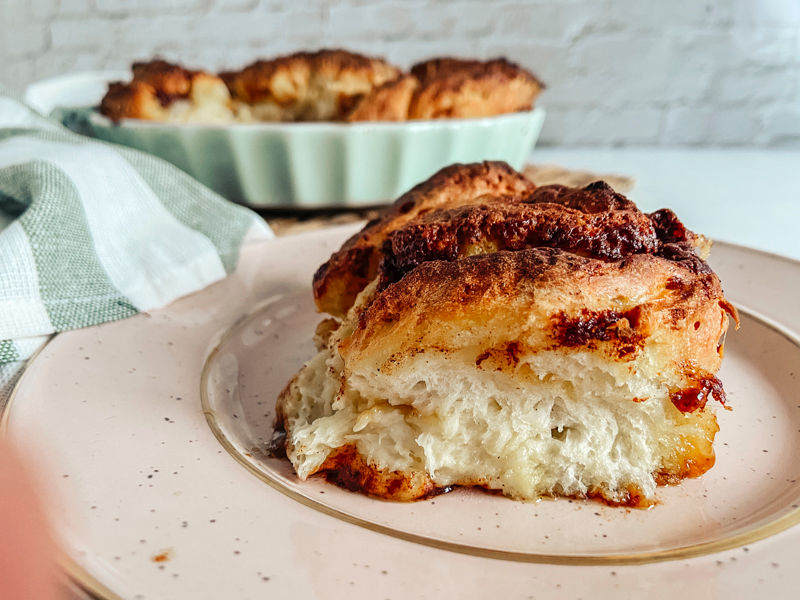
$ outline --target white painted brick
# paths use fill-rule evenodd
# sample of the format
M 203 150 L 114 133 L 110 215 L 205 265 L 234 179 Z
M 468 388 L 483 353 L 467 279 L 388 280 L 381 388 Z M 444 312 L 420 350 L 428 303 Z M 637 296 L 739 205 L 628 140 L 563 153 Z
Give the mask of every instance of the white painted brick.
M 212 11 L 226 12 L 233 11 L 237 11 L 241 12 L 250 11 L 256 8 L 259 4 L 258 0 L 215 0 L 211 6 Z
M 103 69 L 109 68 L 100 52 L 93 52 L 84 54 L 61 54 L 31 58 L 24 61 L 15 62 L 0 71 L 0 83 L 7 85 L 12 91 L 21 95 L 26 86 L 38 80 L 72 71 Z
M 667 144 L 712 145 L 724 144 L 749 145 L 759 141 L 762 125 L 758 113 L 750 108 L 724 108 L 701 106 L 673 108 L 669 110 L 665 118 L 664 129 L 661 141 Z
M 800 146 L 800 103 L 796 102 L 777 106 L 772 108 L 766 113 L 764 121 L 764 141 L 769 144 L 779 145 L 796 145 Z
M 572 46 L 566 59 L 555 64 L 567 66 L 568 76 L 560 78 L 568 91 L 554 91 L 555 97 L 561 94 L 570 97 L 583 91 L 597 104 L 608 106 L 621 106 L 626 104 L 647 102 L 662 103 L 699 99 L 705 95 L 710 86 L 713 69 L 708 63 L 701 60 L 689 60 L 685 53 L 679 51 L 664 37 L 655 37 L 645 34 L 627 35 L 616 33 L 593 36 L 582 40 Z M 558 80 L 551 88 L 557 89 Z
M 94 0 L 97 10 L 102 13 L 121 16 L 147 13 L 152 14 L 174 13 L 178 12 L 185 13 L 188 11 L 206 9 L 210 3 L 210 0 Z
M 714 110 L 710 120 L 710 127 L 709 136 L 714 144 L 750 145 L 757 142 L 763 128 L 761 116 L 752 109 L 734 109 L 719 108 Z
M 795 0 L 732 0 L 734 20 L 740 23 L 751 27 L 757 25 L 783 26 L 800 24 L 800 4 Z
M 729 0 L 679 0 L 657 1 L 627 0 L 613 0 L 607 6 L 600 4 L 609 11 L 609 21 L 614 25 L 621 28 L 633 30 L 642 29 L 664 31 L 672 27 L 722 24 L 731 21 L 733 14 L 733 2 Z
M 229 26 L 221 16 L 206 20 L 200 20 L 188 15 L 161 15 L 157 20 L 141 17 L 130 18 L 120 21 L 115 36 L 115 41 L 119 54 L 124 54 L 138 47 L 142 49 L 137 54 L 137 58 L 146 55 L 146 50 L 158 46 L 164 46 L 176 48 L 184 47 L 190 49 L 197 41 L 198 37 L 205 39 L 208 43 L 217 43 L 226 38 L 230 39 L 231 32 Z M 197 37 L 195 29 L 204 24 L 208 32 L 208 37 L 201 35 Z M 254 20 L 249 18 L 244 27 L 250 27 Z
M 526 3 L 515 3 L 493 8 L 497 15 L 498 24 L 497 33 L 504 38 L 508 36 L 516 40 L 573 40 L 586 30 L 603 26 L 608 24 L 608 7 L 603 2 L 578 2 L 571 4 L 567 10 L 563 3 L 552 2 L 532 7 Z
M 28 6 L 22 2 L 8 2 L 0 1 L 0 33 L 12 29 L 18 25 L 31 24 L 35 21 L 28 12 Z
M 642 75 L 639 70 L 627 75 L 613 74 L 599 71 L 575 73 L 569 76 L 555 80 L 545 79 L 549 84 L 541 100 L 548 105 L 591 108 L 597 106 L 608 108 L 615 108 L 644 103 L 660 105 L 700 100 L 708 94 L 712 73 L 707 70 L 690 72 L 675 65 L 663 73 Z M 628 83 L 627 78 L 639 79 L 634 83 Z
M 721 105 L 750 103 L 750 105 L 771 101 L 789 100 L 793 98 L 800 98 L 800 73 L 796 70 L 772 68 L 745 67 L 720 73 L 715 83 L 714 96 Z
M 562 82 L 568 82 L 576 72 L 568 66 L 568 61 L 571 54 L 571 48 L 564 42 L 538 42 L 516 43 L 505 41 L 487 41 L 482 43 L 480 56 L 485 57 L 505 56 L 530 70 L 543 80 L 549 88 L 554 89 Z M 476 53 L 467 47 L 467 53 Z
M 481 53 L 476 47 L 473 41 L 465 39 L 457 40 L 424 40 L 416 41 L 412 44 L 402 41 L 389 42 L 382 45 L 389 61 L 402 67 L 407 67 L 412 64 L 428 58 L 440 56 L 457 56 L 486 58 L 485 53 Z
M 579 145 L 583 144 L 596 145 L 643 144 L 652 144 L 658 141 L 663 111 L 657 108 L 634 107 L 623 110 L 583 109 L 549 109 L 541 137 L 541 143 L 548 144 Z
M 414 38 L 421 38 L 434 40 L 470 36 L 487 36 L 497 28 L 498 18 L 503 14 L 490 3 L 478 1 L 467 2 L 461 1 L 448 3 L 430 3 L 417 4 L 413 7 L 415 20 L 412 34 Z
M 94 70 L 109 68 L 108 61 L 108 52 L 96 51 L 94 51 L 66 54 L 62 54 L 52 57 L 45 58 L 41 57 L 36 59 L 33 64 L 35 70 L 42 74 L 38 78 L 53 76 L 71 71 Z M 120 65 L 120 68 L 126 68 L 131 65 Z
M 502 0 L 490 3 L 477 0 L 415 0 L 399 3 L 388 0 L 318 0 L 302 3 L 293 0 L 0 0 L 0 57 L 0 81 L 19 91 L 29 81 L 75 69 L 128 67 L 132 60 L 158 55 L 208 69 L 239 67 L 255 59 L 302 49 L 337 46 L 382 56 L 402 66 L 439 54 L 485 58 L 504 55 L 531 69 L 549 85 L 540 102 L 550 111 L 542 138 L 543 143 L 588 144 L 658 143 L 717 144 L 786 144 L 798 142 L 800 91 L 800 0 L 673 0 L 658 2 L 635 0 Z
M 414 20 L 414 13 L 402 4 L 392 5 L 375 4 L 371 6 L 351 7 L 353 6 L 333 7 L 329 10 L 326 31 L 328 35 L 333 34 L 344 39 L 381 39 L 390 40 L 407 38 L 413 26 Z
M 92 9 L 92 4 L 90 0 L 58 0 L 58 15 L 75 16 L 89 14 Z
M 627 74 L 644 70 L 655 72 L 662 70 L 669 59 L 669 51 L 667 40 L 662 36 L 654 36 L 648 33 L 639 33 L 633 34 L 620 32 L 588 36 L 577 41 L 570 49 L 570 55 L 567 62 L 569 66 L 588 72 L 601 72 Z
M 31 72 L 31 68 L 27 61 L 10 61 L 0 72 L 0 86 L 4 86 L 13 93 L 17 94 L 21 94 L 25 86 L 39 78 L 37 75 Z
M 4 33 L 0 46 L 3 50 L 3 56 L 13 57 L 17 57 L 39 53 L 43 52 L 47 45 L 49 37 L 48 32 L 45 26 L 41 24 L 30 23 L 10 27 Z
M 62 20 L 54 21 L 50 27 L 50 32 L 53 48 L 59 50 L 79 50 L 95 48 L 101 48 L 115 45 L 117 41 L 116 32 L 122 25 L 122 21 L 95 17 L 77 20 Z M 103 40 L 101 44 L 97 42 Z
M 50 18 L 58 14 L 60 0 L 29 0 L 28 5 L 31 15 L 36 19 L 45 19 Z M 6 4 L 10 5 L 14 3 L 14 0 L 5 0 Z M 21 7 L 24 6 L 24 2 L 16 2 L 17 5 Z
M 671 38 L 671 44 L 688 59 L 708 62 L 722 68 L 745 64 L 782 66 L 797 63 L 797 31 L 792 26 L 782 29 L 767 28 L 763 29 L 733 29 L 722 31 L 707 31 L 701 30 L 675 33 Z

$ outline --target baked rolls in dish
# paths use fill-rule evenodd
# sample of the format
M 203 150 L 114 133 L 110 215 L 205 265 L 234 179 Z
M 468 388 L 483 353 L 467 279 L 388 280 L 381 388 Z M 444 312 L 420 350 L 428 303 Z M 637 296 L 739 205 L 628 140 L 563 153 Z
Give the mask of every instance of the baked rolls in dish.
M 180 66 L 161 60 L 154 60 L 146 63 L 134 63 L 132 67 L 133 75 L 132 81 L 127 84 L 116 82 L 111 84 L 99 107 L 100 112 L 114 120 L 129 118 L 173 122 L 225 123 L 234 122 L 236 116 L 232 100 L 225 82 L 218 76 L 202 71 L 187 70 Z
M 234 97 L 250 108 L 253 120 L 266 121 L 342 121 L 361 98 L 379 86 L 398 77 L 401 71 L 382 60 L 340 50 L 322 50 L 314 53 L 301 52 L 271 60 L 260 60 L 238 72 L 222 74 Z
M 214 74 L 189 70 L 162 60 L 134 64 L 132 82 L 114 82 L 101 102 L 100 112 L 112 119 L 132 118 L 174 122 L 345 121 L 401 121 L 420 119 L 480 117 L 529 110 L 543 86 L 531 73 L 504 59 L 481 61 L 446 58 L 430 60 L 416 65 L 407 73 L 381 59 L 341 50 L 320 50 L 315 52 L 300 52 L 267 60 L 259 60 L 241 70 Z
M 521 500 L 544 496 L 597 497 L 608 503 L 642 507 L 653 503 L 656 486 L 700 475 L 714 465 L 713 439 L 718 428 L 712 404 L 726 402 L 722 384 L 715 376 L 722 358 L 722 340 L 735 309 L 725 300 L 719 280 L 705 262 L 711 243 L 688 230 L 669 209 L 647 214 L 601 181 L 579 189 L 555 185 L 538 187 L 502 162 L 449 166 L 398 199 L 382 218 L 370 223 L 321 266 L 314 278 L 314 295 L 319 309 L 334 315 L 317 328 L 318 354 L 292 379 L 278 399 L 276 429 L 285 432 L 285 450 L 300 479 L 319 473 L 350 489 L 388 499 L 413 500 L 457 486 L 481 486 Z
M 432 119 L 446 117 L 473 118 L 529 110 L 544 85 L 531 73 L 504 59 L 482 61 L 447 58 L 438 58 L 418 63 L 411 68 L 411 72 L 420 82 L 419 90 L 414 97 L 409 110 L 409 119 Z

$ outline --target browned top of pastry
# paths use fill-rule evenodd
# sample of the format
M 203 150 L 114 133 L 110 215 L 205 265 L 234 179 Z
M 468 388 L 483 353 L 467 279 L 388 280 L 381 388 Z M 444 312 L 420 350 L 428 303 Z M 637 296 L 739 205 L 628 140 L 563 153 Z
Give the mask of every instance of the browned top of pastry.
M 503 58 L 496 58 L 485 61 L 448 57 L 439 57 L 417 63 L 410 68 L 411 75 L 415 75 L 424 86 L 438 80 L 445 80 L 453 76 L 463 77 L 465 74 L 474 77 L 503 77 L 509 79 L 520 76 L 532 81 L 536 81 L 541 88 L 545 86 L 533 74 L 518 65 Z
M 248 103 L 272 102 L 282 107 L 288 107 L 297 103 L 335 103 L 333 111 L 311 110 L 316 118 L 343 119 L 360 97 L 377 87 L 400 76 L 400 70 L 382 60 L 338 49 L 328 49 L 315 52 L 299 52 L 269 60 L 259 60 L 238 72 L 222 74 L 233 97 Z M 308 118 L 309 114 L 301 109 L 296 118 Z M 323 98 L 327 93 L 335 96 L 329 100 Z
M 400 197 L 386 212 L 384 216 L 367 224 L 363 230 L 349 239 L 342 248 L 317 270 L 313 284 L 315 300 L 320 311 L 342 317 L 352 304 L 356 296 L 377 274 L 381 248 L 388 235 L 420 215 L 440 207 L 466 205 L 479 202 L 484 195 L 515 195 L 533 191 L 536 185 L 503 162 L 485 162 L 465 165 L 457 164 L 444 168 Z
M 454 260 L 461 257 L 503 250 L 517 250 L 536 247 L 560 248 L 579 255 L 606 260 L 618 260 L 633 254 L 657 254 L 677 260 L 679 254 L 697 270 L 707 270 L 707 265 L 693 252 L 698 238 L 680 223 L 671 211 L 662 211 L 651 217 L 643 213 L 630 201 L 601 180 L 581 188 L 569 188 L 557 185 L 539 187 L 526 197 L 487 197 L 483 204 L 434 211 L 424 215 L 392 233 L 384 246 L 380 269 L 382 286 L 397 280 L 418 265 L 431 260 Z M 664 228 L 667 221 L 674 226 Z M 686 245 L 682 254 L 680 244 Z
M 458 354 L 470 348 L 485 347 L 474 359 L 477 369 L 516 372 L 519 358 L 545 350 L 581 349 L 599 352 L 612 362 L 626 363 L 637 360 L 647 345 L 650 364 L 668 371 L 676 369 L 669 386 L 674 407 L 686 414 L 701 409 L 711 397 L 725 404 L 723 387 L 713 375 L 718 370 L 722 354 L 720 337 L 728 327 L 727 313 L 736 318 L 736 311 L 724 298 L 719 278 L 709 269 L 698 272 L 684 262 L 649 253 L 635 254 L 621 260 L 607 261 L 580 255 L 559 248 L 537 247 L 514 251 L 501 251 L 455 259 L 423 262 L 399 280 L 374 293 L 348 318 L 356 318 L 353 334 L 338 346 L 349 368 L 389 376 L 415 356 L 429 352 Z
M 157 90 L 162 96 L 185 97 L 189 95 L 191 88 L 192 80 L 200 71 L 186 69 L 182 66 L 158 59 L 147 62 L 134 62 L 132 66 L 133 81 L 147 83 Z
M 456 261 L 473 255 L 538 248 L 560 249 L 572 256 L 621 263 L 637 255 L 647 255 L 671 262 L 698 276 L 712 273 L 704 261 L 709 248 L 708 240 L 688 230 L 671 211 L 665 209 L 649 215 L 641 212 L 632 202 L 603 182 L 596 182 L 580 189 L 555 185 L 536 188 L 534 184 L 503 163 L 482 163 L 447 167 L 397 200 L 382 218 L 372 222 L 349 240 L 314 275 L 314 292 L 318 309 L 341 317 L 353 303 L 357 294 L 374 278 L 380 274 L 379 289 L 384 289 L 425 263 L 433 261 Z
M 210 95 L 212 100 L 231 103 L 231 118 L 248 121 L 398 121 L 452 117 L 482 117 L 530 109 L 543 86 L 535 76 L 519 66 L 504 59 L 482 61 L 451 58 L 438 58 L 415 65 L 407 74 L 383 60 L 339 49 L 325 49 L 313 52 L 298 52 L 268 60 L 259 60 L 238 71 L 227 71 L 218 75 L 190 69 L 160 59 L 133 63 L 133 78 L 129 83 L 112 83 L 101 105 L 101 112 L 115 120 L 126 117 L 169 121 L 164 109 L 178 98 L 201 102 Z M 222 93 L 212 87 L 194 97 L 193 87 L 200 78 L 210 79 L 223 88 Z M 234 102 L 223 95 L 229 93 Z
M 501 58 L 485 61 L 467 60 L 451 58 L 437 58 L 414 65 L 410 72 L 420 80 L 420 87 L 413 99 L 409 111 L 409 119 L 428 119 L 446 117 L 472 118 L 495 115 L 532 109 L 535 99 L 545 86 L 531 73 L 518 65 Z
M 133 77 L 129 83 L 115 82 L 110 84 L 107 92 L 101 101 L 99 109 L 101 113 L 116 121 L 125 118 L 133 118 L 161 120 L 165 117 L 164 109 L 177 100 L 189 98 L 197 82 L 222 84 L 214 75 L 198 70 L 189 70 L 179 65 L 158 59 L 146 62 L 135 62 L 132 66 Z
M 415 65 L 409 74 L 387 83 L 365 95 L 347 117 L 347 121 L 453 118 L 469 118 L 489 116 L 531 109 L 536 97 L 544 87 L 534 75 L 519 66 L 504 59 L 484 61 L 449 58 L 437 58 Z
M 352 111 L 345 117 L 348 122 L 366 121 L 404 121 L 408 119 L 409 108 L 413 98 L 419 87 L 419 81 L 412 75 L 403 75 L 377 87 L 358 101 Z

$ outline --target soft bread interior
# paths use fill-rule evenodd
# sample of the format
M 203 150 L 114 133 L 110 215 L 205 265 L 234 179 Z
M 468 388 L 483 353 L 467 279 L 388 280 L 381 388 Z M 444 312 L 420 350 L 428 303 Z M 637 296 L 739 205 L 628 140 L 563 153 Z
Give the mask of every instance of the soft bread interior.
M 367 366 L 350 372 L 343 384 L 343 360 L 337 349 L 349 326 L 345 323 L 320 353 L 300 372 L 281 398 L 281 408 L 288 437 L 287 453 L 301 479 L 325 469 L 331 451 L 351 443 L 377 472 L 426 473 L 436 487 L 480 485 L 519 499 L 532 499 L 544 495 L 599 496 L 612 503 L 647 505 L 658 482 L 701 473 L 713 464 L 712 440 L 717 429 L 714 414 L 707 410 L 684 414 L 670 402 L 670 384 L 679 385 L 679 374 L 663 373 L 656 378 L 652 354 L 645 348 L 634 364 L 609 362 L 596 352 L 549 350 L 521 356 L 514 370 L 475 367 L 478 348 L 446 353 L 431 351 L 408 358 L 384 377 Z

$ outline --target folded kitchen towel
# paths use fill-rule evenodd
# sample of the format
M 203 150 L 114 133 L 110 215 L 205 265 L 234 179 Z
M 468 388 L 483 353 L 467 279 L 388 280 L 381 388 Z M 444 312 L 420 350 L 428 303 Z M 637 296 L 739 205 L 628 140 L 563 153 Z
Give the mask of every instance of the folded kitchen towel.
M 220 279 L 235 268 L 240 248 L 246 242 L 272 237 L 271 229 L 253 212 L 230 203 L 168 163 L 147 154 L 83 137 L 40 115 L 0 90 L 0 410 L 5 405 L 10 389 L 25 362 L 53 333 L 120 319 L 158 307 Z

